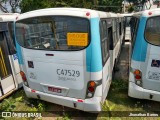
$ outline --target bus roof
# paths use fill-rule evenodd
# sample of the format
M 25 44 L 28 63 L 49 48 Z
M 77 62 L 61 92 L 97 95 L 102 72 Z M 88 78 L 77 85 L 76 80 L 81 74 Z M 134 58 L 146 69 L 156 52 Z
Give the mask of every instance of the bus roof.
M 47 8 L 45 9 L 41 9 L 28 12 L 22 14 L 18 17 L 18 21 L 19 20 L 28 18 L 41 16 L 54 15 L 52 14 L 57 15 L 62 15 L 67 16 L 65 15 L 72 16 L 77 16 L 77 17 L 79 16 L 88 18 L 90 17 L 86 16 L 86 14 L 87 12 L 93 15 L 91 16 L 93 17 L 97 17 L 104 18 L 114 16 L 116 17 L 116 14 L 115 13 L 105 12 L 88 9 L 82 8 Z
M 123 15 L 125 17 L 130 17 L 135 13 L 123 13 L 125 14 L 120 14 Z
M 11 21 L 15 21 L 16 17 L 21 14 L 17 13 L 2 13 L 4 14 L 0 14 L 0 22 Z
M 155 16 L 160 15 L 160 8 L 156 8 L 156 9 L 145 10 L 140 12 L 138 12 L 134 14 L 133 15 L 133 16 L 138 17 L 142 16 L 145 17 L 151 17 Z

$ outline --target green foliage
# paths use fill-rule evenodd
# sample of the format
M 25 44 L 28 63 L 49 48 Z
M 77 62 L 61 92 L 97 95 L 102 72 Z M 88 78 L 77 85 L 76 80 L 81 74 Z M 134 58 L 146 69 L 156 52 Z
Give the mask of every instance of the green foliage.
M 30 107 L 30 111 L 35 112 L 39 111 L 38 110 L 36 107 L 32 107 L 31 109 Z
M 6 99 L 3 100 L 5 101 L 1 104 L 0 109 L 3 111 L 11 111 L 17 106 L 14 105 L 15 101 L 10 101 Z
M 22 102 L 23 101 L 23 97 L 21 96 L 15 99 L 17 103 L 18 102 Z
M 103 7 L 99 7 L 98 10 L 106 11 L 111 12 L 109 11 L 114 12 L 121 12 L 122 10 L 122 4 L 123 0 L 102 0 L 99 2 L 99 6 L 105 6 Z
M 63 7 L 73 7 L 84 8 L 95 9 L 99 10 L 106 11 L 121 12 L 122 1 L 124 0 L 91 0 L 93 1 L 89 0 L 57 0 L 59 1 L 53 0 L 22 0 L 20 4 L 20 8 L 22 13 L 27 12 L 33 10 L 35 10 L 45 8 Z M 117 7 L 110 7 L 112 6 L 119 6 Z
M 45 111 L 46 109 L 45 101 L 37 100 L 33 99 L 29 99 L 28 101 L 28 105 L 31 106 L 31 109 L 29 110 L 34 111 Z
M 102 104 L 102 107 L 104 111 L 111 111 L 115 108 L 115 104 L 112 105 L 111 106 L 107 100 L 103 103 L 105 104 Z
M 133 6 L 129 6 L 128 9 L 129 14 L 130 13 L 134 11 L 134 7 Z
M 112 89 L 127 89 L 128 86 L 128 82 L 123 80 L 112 80 L 112 85 L 111 83 Z
M 64 116 L 62 117 L 58 117 L 57 120 L 71 120 L 70 116 L 68 114 L 64 114 Z

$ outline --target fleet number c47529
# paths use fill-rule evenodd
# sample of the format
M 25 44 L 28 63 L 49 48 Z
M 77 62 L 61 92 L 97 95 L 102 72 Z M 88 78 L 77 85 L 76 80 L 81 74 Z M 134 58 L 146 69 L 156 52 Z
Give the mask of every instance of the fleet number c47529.
M 58 75 L 69 76 L 75 77 L 79 77 L 80 76 L 80 72 L 75 70 L 71 70 L 63 69 L 57 69 L 57 71 L 56 71 Z

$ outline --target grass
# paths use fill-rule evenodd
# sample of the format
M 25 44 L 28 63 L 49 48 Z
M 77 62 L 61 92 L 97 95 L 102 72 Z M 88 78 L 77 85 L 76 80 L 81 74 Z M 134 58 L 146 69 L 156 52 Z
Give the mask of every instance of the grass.
M 111 86 L 111 88 L 109 92 L 106 100 L 103 106 L 103 111 L 108 111 L 106 112 L 102 112 L 98 115 L 98 119 L 110 120 L 114 119 L 115 120 L 150 120 L 150 119 L 155 120 L 160 120 L 160 117 L 127 117 L 130 113 L 139 113 L 146 114 L 148 113 L 153 114 L 157 114 L 157 110 L 159 114 L 160 112 L 160 103 L 158 102 L 153 101 L 145 100 L 136 99 L 128 97 L 128 82 L 125 80 L 113 80 Z M 114 117 L 107 117 L 109 116 L 116 116 Z M 115 117 L 117 116 L 122 116 L 120 117 Z M 160 114 L 158 115 L 160 116 Z M 156 112 L 153 112 L 154 111 Z
M 9 97 L 3 100 L 0 104 L 0 110 L 3 111 L 40 111 L 38 112 L 45 111 L 49 111 L 45 113 L 45 116 L 48 116 L 53 117 L 58 120 L 80 119 L 85 119 L 85 118 L 81 116 L 89 117 L 87 118 L 88 120 L 90 116 L 94 115 L 95 116 L 91 118 L 89 119 L 107 120 L 113 120 L 111 119 L 118 120 L 132 120 L 133 118 L 133 117 L 127 117 L 129 113 L 128 111 L 133 112 L 137 111 L 138 112 L 145 113 L 149 112 L 150 113 L 155 113 L 151 111 L 160 111 L 160 103 L 158 102 L 146 100 L 142 100 L 130 98 L 127 94 L 128 90 L 128 82 L 125 80 L 116 80 L 112 81 L 111 87 L 105 102 L 102 106 L 103 109 L 104 110 L 97 115 L 95 114 L 90 114 L 85 112 L 65 107 L 51 103 L 39 100 L 31 99 L 27 98 L 23 90 L 24 89 L 21 89 L 16 92 Z M 149 117 L 134 117 L 134 118 L 134 120 L 150 120 L 151 118 Z M 75 117 L 72 113 L 65 112 L 69 110 L 73 111 L 79 114 L 79 117 Z M 153 120 L 160 120 L 160 118 L 156 117 L 152 117 L 152 119 Z M 63 114 L 62 112 L 54 113 L 51 111 L 63 111 Z M 44 117 L 40 119 L 46 119 L 48 118 Z M 29 118 L 22 118 L 25 120 Z M 34 119 L 32 118 L 30 118 L 30 119 Z

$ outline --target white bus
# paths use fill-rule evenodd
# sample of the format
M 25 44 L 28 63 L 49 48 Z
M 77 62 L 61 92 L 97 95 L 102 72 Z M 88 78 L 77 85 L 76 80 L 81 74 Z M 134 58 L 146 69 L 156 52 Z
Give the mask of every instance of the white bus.
M 143 99 L 147 99 L 151 100 L 160 101 L 160 51 L 160 26 L 159 22 L 160 18 L 160 9 L 155 9 L 151 10 L 148 10 L 136 13 L 135 13 L 131 19 L 132 37 L 131 46 L 132 44 L 131 51 L 131 61 L 129 79 L 129 88 L 128 93 L 130 97 L 138 98 Z
M 134 13 L 126 13 L 121 15 L 125 16 L 124 17 L 125 19 L 124 28 L 125 26 L 124 30 L 125 36 L 124 40 L 126 41 L 130 41 L 131 40 L 131 36 L 130 25 L 130 21 L 133 14 Z
M 27 96 L 31 98 L 35 98 L 66 106 L 77 109 L 85 111 L 101 111 L 101 102 L 103 103 L 106 98 L 111 83 L 112 75 L 112 70 L 111 59 L 113 59 L 109 51 L 115 49 L 115 47 L 120 40 L 121 39 L 117 39 L 117 32 L 119 33 L 115 26 L 118 25 L 114 20 L 117 20 L 118 15 L 111 13 L 101 12 L 93 10 L 76 8 L 51 8 L 49 9 L 43 9 L 29 12 L 22 14 L 17 18 L 15 26 L 15 31 L 17 43 L 16 45 L 18 53 L 18 57 L 21 69 L 21 73 L 24 83 L 23 87 Z M 116 49 L 118 54 L 120 49 Z
M 22 87 L 22 79 L 20 75 L 20 70 L 17 57 L 16 52 L 14 45 L 13 38 L 14 40 L 13 26 L 13 22 L 14 22 L 16 18 L 19 14 L 15 13 L 13 14 L 0 14 L 0 100 L 1 100 L 12 93 L 13 92 L 19 88 Z

